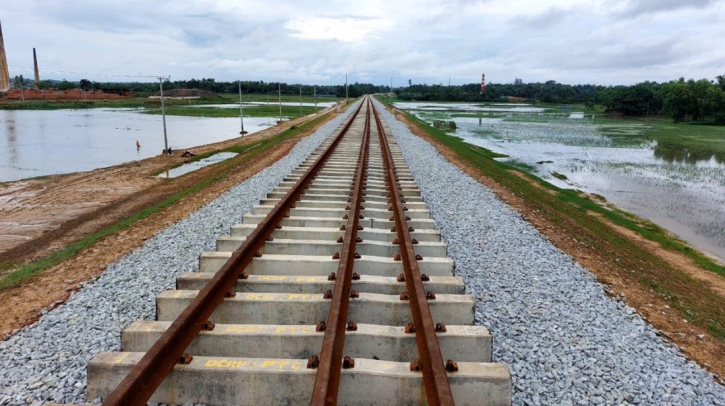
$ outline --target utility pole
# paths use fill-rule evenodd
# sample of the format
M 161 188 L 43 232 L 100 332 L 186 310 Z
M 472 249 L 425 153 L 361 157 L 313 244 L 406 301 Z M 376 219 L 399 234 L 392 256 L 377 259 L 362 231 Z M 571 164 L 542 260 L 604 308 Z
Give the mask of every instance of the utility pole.
M 300 116 L 302 116 L 302 88 L 300 84 L 300 90 L 299 88 L 300 92 Z
M 345 76 L 346 78 L 345 86 L 346 94 L 346 105 L 348 101 L 348 85 L 347 72 Z
M 237 81 L 239 82 L 239 99 L 240 113 L 241 125 L 241 129 L 240 134 L 243 135 L 245 134 L 243 122 L 243 109 L 242 98 L 241 81 Z
M 22 101 L 23 105 L 25 101 L 24 97 L 24 93 L 23 90 L 24 80 L 21 80 L 20 88 Z
M 168 143 L 166 123 L 165 116 L 165 104 L 163 92 L 163 80 L 171 78 L 169 77 L 167 78 L 160 76 L 158 78 L 160 86 L 160 94 L 161 104 L 162 118 L 164 138 L 165 147 L 165 151 L 168 151 Z
M 191 89 L 188 89 L 188 104 L 190 108 L 191 106 Z
M 391 77 L 389 93 L 389 102 L 392 106 L 392 102 L 393 84 L 393 77 Z
M 282 114 L 281 95 L 281 83 L 278 83 L 278 93 L 279 111 L 279 122 L 278 124 L 282 122 Z
M 313 87 L 314 91 L 313 89 L 314 95 L 314 102 L 315 104 L 314 109 L 316 113 L 317 111 L 317 103 L 316 90 L 316 86 Z

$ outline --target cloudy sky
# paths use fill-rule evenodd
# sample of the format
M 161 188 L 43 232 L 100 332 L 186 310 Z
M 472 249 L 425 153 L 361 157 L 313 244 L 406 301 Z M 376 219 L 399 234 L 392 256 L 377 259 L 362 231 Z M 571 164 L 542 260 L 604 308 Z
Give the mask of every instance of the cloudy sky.
M 326 2 L 265 0 L 195 1 L 102 0 L 1 0 L 0 16 L 11 73 L 32 76 L 32 47 L 37 47 L 42 78 L 77 80 L 84 77 L 94 80 L 141 80 L 117 75 L 171 75 L 173 79 L 212 77 L 222 81 L 239 79 L 328 84 L 342 83 L 347 72 L 350 82 L 389 83 L 391 76 L 398 85 L 411 79 L 416 83 L 473 83 L 485 72 L 489 82 L 505 83 L 521 77 L 525 82 L 551 80 L 566 83 L 629 84 L 645 80 L 665 81 L 680 77 L 711 78 L 725 73 L 725 0 L 437 0 L 336 1 Z

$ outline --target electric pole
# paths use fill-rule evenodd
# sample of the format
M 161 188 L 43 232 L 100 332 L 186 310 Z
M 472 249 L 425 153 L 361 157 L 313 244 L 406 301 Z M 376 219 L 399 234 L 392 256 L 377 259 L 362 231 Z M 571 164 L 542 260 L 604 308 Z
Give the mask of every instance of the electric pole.
M 279 111 L 279 122 L 278 124 L 282 122 L 282 114 L 281 95 L 281 83 L 278 83 L 278 93 Z
M 239 85 L 239 101 L 240 111 L 241 129 L 240 134 L 243 135 L 245 134 L 243 122 L 243 109 L 242 98 L 241 81 L 238 81 Z
M 347 72 L 345 76 L 346 80 L 345 84 L 346 96 L 346 105 L 348 102 L 348 85 Z
M 159 75 L 160 93 L 161 104 L 162 118 L 165 148 L 165 151 L 168 151 L 168 145 L 167 132 L 165 116 L 165 106 L 163 90 L 163 80 L 170 79 L 170 76 L 166 78 Z
M 314 107 L 316 113 L 317 111 L 317 102 L 316 91 L 316 87 L 315 85 L 313 89 L 314 95 L 314 101 L 315 105 Z
M 393 83 L 393 77 L 391 77 L 389 96 L 389 102 L 392 106 L 392 101 Z
M 302 116 L 302 89 L 301 84 L 299 89 L 300 93 L 300 116 Z

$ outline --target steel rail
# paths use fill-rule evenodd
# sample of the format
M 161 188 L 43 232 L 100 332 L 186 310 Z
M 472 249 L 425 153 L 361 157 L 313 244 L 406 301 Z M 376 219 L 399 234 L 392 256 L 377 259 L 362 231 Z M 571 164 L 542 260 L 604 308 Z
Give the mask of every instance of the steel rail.
M 363 135 L 353 190 L 351 194 L 348 217 L 342 249 L 327 319 L 311 400 L 311 405 L 336 405 L 342 368 L 354 367 L 354 360 L 348 358 L 343 363 L 343 353 L 346 328 L 354 326 L 354 324 L 348 325 L 347 317 L 352 289 L 353 271 L 358 232 L 360 216 L 364 194 L 370 133 L 370 103 L 368 99 Z
M 144 405 L 177 363 L 188 363 L 192 359 L 184 351 L 207 323 L 212 314 L 225 297 L 233 296 L 232 288 L 237 280 L 248 276 L 243 272 L 256 256 L 262 255 L 258 252 L 275 229 L 281 225 L 283 219 L 289 215 L 289 211 L 305 190 L 346 134 L 362 107 L 362 102 L 338 135 L 322 154 L 258 225 L 239 248 L 235 250 L 230 258 L 204 287 L 142 358 L 129 372 L 102 404 L 108 406 Z
M 401 194 L 395 165 L 383 126 L 377 111 L 373 108 L 373 112 L 379 136 L 386 174 L 386 182 L 390 191 L 390 201 L 396 226 L 407 291 L 413 320 L 413 324 L 423 377 L 423 381 L 428 405 L 454 405 L 454 402 L 446 370 L 436 333 L 436 330 L 428 304 L 428 295 L 424 288 L 422 275 L 419 268 L 413 241 L 410 234 L 412 230 L 407 223 L 403 198 Z

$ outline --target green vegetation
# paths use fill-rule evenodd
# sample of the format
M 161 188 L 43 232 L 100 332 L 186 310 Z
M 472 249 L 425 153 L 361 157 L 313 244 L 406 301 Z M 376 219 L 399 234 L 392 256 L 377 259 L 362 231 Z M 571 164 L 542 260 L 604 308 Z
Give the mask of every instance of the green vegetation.
M 564 175 L 560 173 L 556 172 L 551 172 L 551 175 L 556 178 L 562 180 L 567 180 L 568 178 Z
M 166 115 L 179 116 L 204 117 L 239 117 L 240 112 L 238 108 L 210 107 L 191 107 L 180 105 L 174 105 L 165 109 Z M 244 117 L 279 117 L 279 105 L 260 105 L 258 106 L 244 106 Z M 286 106 L 282 105 L 282 119 L 293 118 L 311 114 L 322 109 L 320 106 L 316 111 L 314 107 L 306 106 Z M 152 114 L 161 114 L 161 108 L 146 109 L 143 113 Z
M 227 151 L 240 154 L 217 165 L 223 169 L 216 175 L 203 180 L 191 187 L 173 194 L 159 202 L 136 213 L 126 219 L 104 228 L 77 241 L 43 259 L 22 266 L 0 280 L 0 291 L 10 288 L 42 272 L 51 267 L 76 255 L 82 250 L 91 246 L 101 239 L 128 228 L 137 222 L 175 203 L 185 197 L 195 193 L 212 184 L 225 178 L 232 169 L 268 151 L 273 147 L 283 141 L 291 138 L 313 127 L 326 117 L 320 116 L 301 125 L 288 129 L 277 135 L 245 145 L 236 145 L 220 151 L 215 151 L 205 155 Z M 0 263 L 0 271 L 12 269 L 20 265 L 16 263 Z M 194 157 L 200 159 L 204 156 Z
M 438 142 L 449 148 L 461 159 L 516 195 L 545 218 L 560 227 L 563 232 L 577 236 L 577 240 L 595 249 L 600 249 L 605 257 L 614 257 L 617 264 L 644 285 L 650 287 L 662 297 L 688 321 L 709 330 L 718 339 L 725 340 L 725 299 L 711 291 L 705 284 L 690 277 L 663 260 L 651 254 L 610 228 L 600 217 L 658 243 L 664 248 L 687 256 L 704 269 L 725 277 L 725 267 L 716 263 L 709 258 L 669 235 L 666 231 L 650 222 L 642 220 L 622 211 L 602 206 L 576 190 L 561 189 L 525 171 L 523 176 L 516 175 L 517 169 L 506 162 L 497 161 L 461 139 L 434 128 L 413 115 L 403 112 L 407 119 Z M 378 98 L 387 105 L 387 99 Z
M 721 75 L 712 81 L 706 79 L 690 80 L 681 79 L 665 83 L 645 82 L 629 86 L 568 85 L 550 81 L 542 83 L 524 83 L 520 79 L 512 84 L 487 84 L 485 93 L 480 94 L 480 84 L 474 83 L 457 86 L 429 85 L 413 85 L 395 90 L 398 99 L 405 101 L 460 101 L 471 102 L 516 101 L 525 100 L 537 105 L 541 103 L 552 104 L 545 112 L 550 113 L 561 113 L 571 111 L 574 106 L 588 114 L 602 114 L 605 110 L 628 116 L 645 116 L 665 114 L 677 121 L 690 120 L 707 124 L 725 125 L 725 75 Z

